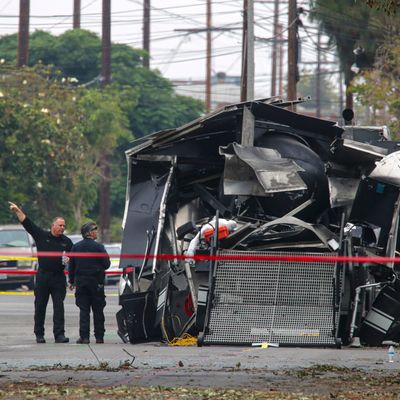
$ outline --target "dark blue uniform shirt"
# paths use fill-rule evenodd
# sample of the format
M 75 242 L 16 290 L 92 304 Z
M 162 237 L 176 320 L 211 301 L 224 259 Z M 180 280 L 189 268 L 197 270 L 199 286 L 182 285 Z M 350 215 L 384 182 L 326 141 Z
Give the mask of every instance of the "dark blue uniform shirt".
M 99 253 L 99 255 L 93 254 L 88 257 L 70 256 L 69 273 L 69 283 L 74 285 L 79 277 L 96 277 L 99 284 L 104 284 L 105 270 L 109 268 L 110 264 L 110 260 L 108 254 L 103 245 L 90 238 L 86 238 L 81 241 L 74 244 L 71 250 L 72 253 Z
M 73 245 L 72 241 L 65 235 L 58 236 L 53 236 L 50 231 L 43 230 L 27 217 L 22 223 L 27 232 L 32 236 L 35 241 L 38 252 L 56 252 L 60 253 L 60 257 L 51 257 L 38 256 L 39 271 L 54 272 L 63 272 L 64 268 L 62 261 L 62 252 L 66 251 L 66 252 L 70 251 Z

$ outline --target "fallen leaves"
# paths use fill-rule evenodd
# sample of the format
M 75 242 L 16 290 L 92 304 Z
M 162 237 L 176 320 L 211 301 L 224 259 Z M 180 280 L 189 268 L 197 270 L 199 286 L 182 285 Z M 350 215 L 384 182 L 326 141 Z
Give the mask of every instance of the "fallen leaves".
M 310 395 L 302 392 L 296 392 L 292 393 L 278 390 L 264 390 L 203 388 L 178 388 L 160 387 L 114 386 L 97 388 L 84 385 L 72 386 L 73 385 L 48 384 L 33 382 L 16 382 L 18 383 L 4 384 L 0 385 L 0 400 L 40 399 L 47 400 L 66 399 L 71 400 L 86 399 L 90 400 L 121 399 L 154 400 L 248 400 L 329 400 L 333 399 L 348 400 L 380 399 L 393 400 L 398 398 L 397 392 L 386 392 L 377 390 L 372 392 L 366 392 L 354 390 L 340 393 L 314 394 Z

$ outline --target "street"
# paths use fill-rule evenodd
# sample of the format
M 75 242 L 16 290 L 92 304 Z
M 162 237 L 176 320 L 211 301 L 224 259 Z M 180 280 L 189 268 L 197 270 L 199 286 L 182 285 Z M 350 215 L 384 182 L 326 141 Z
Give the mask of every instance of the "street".
M 343 386 L 332 387 L 330 379 L 355 374 L 354 379 L 360 374 L 365 377 L 383 375 L 386 379 L 397 372 L 400 365 L 397 353 L 393 363 L 388 363 L 387 348 L 336 349 L 332 348 L 255 348 L 238 346 L 174 347 L 161 343 L 123 344 L 117 333 L 115 313 L 119 310 L 116 286 L 108 286 L 106 292 L 107 296 L 105 344 L 76 345 L 75 341 L 78 337 L 78 309 L 74 303 L 74 297 L 70 292 L 65 300 L 66 320 L 66 334 L 71 339 L 69 344 L 55 344 L 52 335 L 52 305 L 50 300 L 46 324 L 46 344 L 36 344 L 33 332 L 33 292 L 0 292 L 0 388 L 14 382 L 44 382 L 54 384 L 83 384 L 93 386 L 118 386 L 122 385 L 146 387 L 153 386 L 199 388 L 247 388 L 262 390 L 300 390 L 307 392 L 318 390 L 320 395 L 342 390 Z M 320 376 L 330 378 L 325 382 Z
M 8 344 L 18 345 L 19 344 L 23 345 L 35 344 L 35 337 L 33 330 L 34 297 L 32 291 L 0 291 L 0 341 L 1 345 Z M 113 285 L 106 288 L 107 304 L 105 310 L 106 339 L 112 343 L 121 342 L 116 333 L 116 323 L 115 314 L 119 309 L 117 291 L 117 286 Z M 75 342 L 79 336 L 79 310 L 75 303 L 75 299 L 73 293 L 67 289 L 67 295 L 65 303 L 66 336 L 70 337 L 70 344 Z M 48 344 L 54 343 L 54 339 L 52 331 L 52 302 L 50 298 L 47 310 L 45 329 L 45 336 Z

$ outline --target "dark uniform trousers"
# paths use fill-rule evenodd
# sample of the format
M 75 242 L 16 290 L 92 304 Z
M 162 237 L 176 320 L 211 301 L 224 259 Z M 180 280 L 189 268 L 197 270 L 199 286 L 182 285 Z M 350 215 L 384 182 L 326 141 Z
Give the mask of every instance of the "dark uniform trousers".
M 34 292 L 35 296 L 35 300 L 34 304 L 35 308 L 34 325 L 34 332 L 36 336 L 44 336 L 44 327 L 47 304 L 50 296 L 51 296 L 53 304 L 53 331 L 55 339 L 65 334 L 64 305 L 64 301 L 66 294 L 66 278 L 63 271 L 53 272 L 43 271 L 39 270 L 36 276 L 36 280 Z
M 105 320 L 103 311 L 106 304 L 104 288 L 104 285 L 99 285 L 97 278 L 92 276 L 77 276 L 76 281 L 76 290 L 75 294 L 76 300 L 76 304 L 80 310 L 80 328 L 79 332 L 81 338 L 89 338 L 90 332 L 90 309 L 93 313 L 94 333 L 96 339 L 103 339 L 105 330 L 104 325 Z

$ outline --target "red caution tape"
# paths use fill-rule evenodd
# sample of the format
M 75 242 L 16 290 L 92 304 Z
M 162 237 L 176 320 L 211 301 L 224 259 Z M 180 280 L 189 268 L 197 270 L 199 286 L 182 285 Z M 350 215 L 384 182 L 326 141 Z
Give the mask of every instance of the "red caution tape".
M 363 256 L 359 257 L 353 256 L 349 256 L 325 255 L 284 255 L 280 254 L 272 255 L 257 255 L 248 253 L 246 254 L 218 255 L 214 256 L 208 255 L 197 255 L 193 256 L 166 254 L 153 255 L 135 254 L 122 254 L 119 256 L 113 255 L 112 258 L 135 259 L 183 260 L 206 261 L 242 261 L 271 262 L 292 262 L 303 263 L 326 262 L 346 263 L 350 262 L 361 263 L 392 264 L 400 262 L 400 257 L 381 257 L 375 256 L 371 257 Z M 0 260 L 6 261 L 22 259 L 26 260 L 27 256 L 26 252 L 22 253 L 8 251 L 0 254 Z M 0 274 L 21 275 L 34 275 L 38 271 L 29 269 L 4 269 L 0 268 Z M 67 255 L 73 257 L 85 258 L 94 257 L 110 257 L 104 253 L 94 253 L 72 252 Z M 39 252 L 35 255 L 39 257 L 60 257 L 64 255 L 60 252 Z M 119 275 L 124 271 L 104 271 L 108 275 Z M 69 274 L 66 270 L 64 274 Z
M 35 275 L 37 272 L 37 270 L 27 269 L 1 269 L 0 267 L 0 276 L 1 274 L 14 275 Z M 118 275 L 122 274 L 123 270 L 119 271 L 105 271 L 106 276 L 107 275 Z M 68 271 L 65 270 L 63 274 L 68 275 Z
M 30 270 L 26 269 L 22 270 L 8 269 L 0 269 L 0 276 L 1 274 L 18 275 L 32 275 L 36 274 L 37 271 L 35 270 Z
M 329 255 L 330 253 L 326 255 L 285 255 L 279 254 L 273 255 L 269 254 L 267 255 L 253 254 L 249 252 L 248 254 L 217 255 L 213 256 L 204 254 L 191 256 L 184 255 L 164 254 L 155 255 L 135 254 L 121 254 L 120 256 L 114 255 L 110 258 L 135 259 L 184 260 L 207 261 L 271 261 L 294 262 L 302 262 L 306 263 L 317 262 L 343 262 L 374 263 L 382 264 L 391 263 L 400 263 L 400 257 L 360 256 L 345 256 Z M 98 258 L 109 257 L 109 255 L 102 253 L 71 252 L 66 255 L 70 257 L 85 258 L 95 257 Z M 20 257 L 26 259 L 28 253 L 14 252 L 2 252 L 0 255 L 0 261 L 10 259 L 16 260 Z M 60 257 L 64 255 L 60 252 L 39 252 L 35 255 L 39 257 Z

